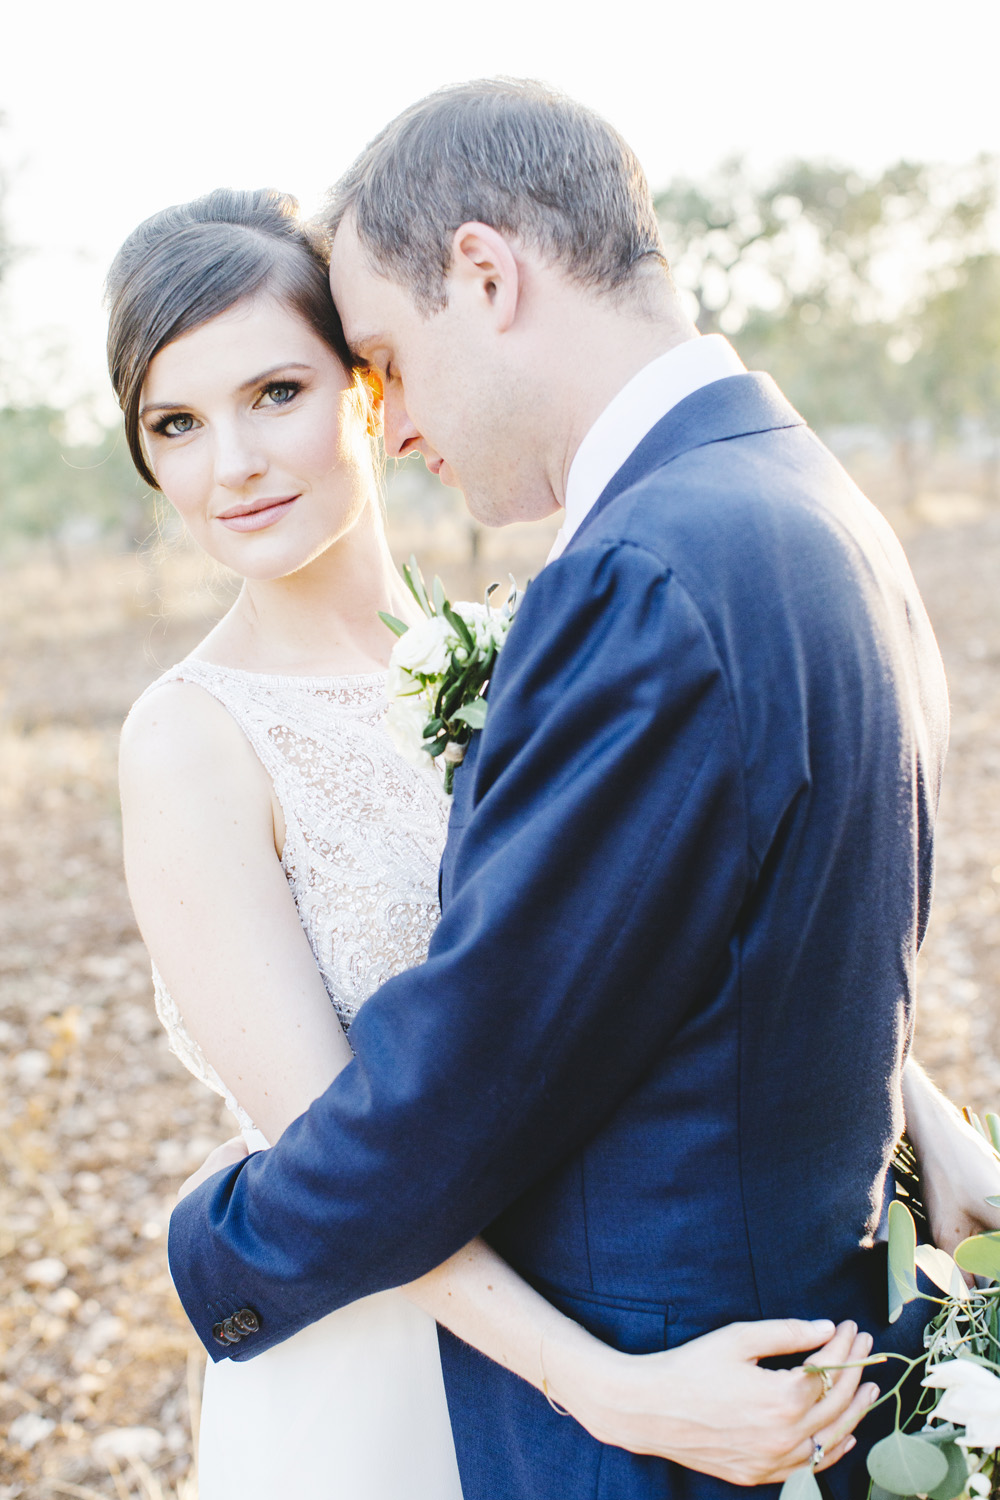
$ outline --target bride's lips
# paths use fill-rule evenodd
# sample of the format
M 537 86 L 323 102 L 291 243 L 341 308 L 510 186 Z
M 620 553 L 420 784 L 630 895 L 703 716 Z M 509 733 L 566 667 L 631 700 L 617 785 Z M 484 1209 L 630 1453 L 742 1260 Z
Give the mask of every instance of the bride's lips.
M 216 519 L 229 529 L 242 532 L 253 531 L 266 528 L 272 524 L 288 511 L 299 497 L 295 495 L 288 497 L 272 498 L 264 499 L 233 507 L 226 512 L 218 514 Z

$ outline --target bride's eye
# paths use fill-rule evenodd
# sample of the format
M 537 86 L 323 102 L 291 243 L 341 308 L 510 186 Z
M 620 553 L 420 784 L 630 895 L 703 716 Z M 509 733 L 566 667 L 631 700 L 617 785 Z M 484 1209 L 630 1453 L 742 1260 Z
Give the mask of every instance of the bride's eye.
M 256 405 L 285 405 L 292 401 L 301 389 L 299 382 L 284 381 L 271 383 L 264 387 Z
M 170 437 L 185 435 L 194 429 L 195 419 L 189 413 L 173 413 L 163 416 L 153 424 L 153 432 Z

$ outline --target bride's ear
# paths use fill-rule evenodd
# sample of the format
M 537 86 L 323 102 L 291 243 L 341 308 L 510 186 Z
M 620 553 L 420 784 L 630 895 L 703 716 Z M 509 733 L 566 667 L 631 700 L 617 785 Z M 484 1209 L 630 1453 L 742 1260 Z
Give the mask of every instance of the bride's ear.
M 381 435 L 382 426 L 383 386 L 382 379 L 378 372 L 371 369 L 362 369 L 357 376 L 359 389 L 361 393 L 369 437 L 377 437 Z
M 359 377 L 362 383 L 367 387 L 372 403 L 377 406 L 381 406 L 384 392 L 382 377 L 376 370 L 369 367 L 359 371 Z

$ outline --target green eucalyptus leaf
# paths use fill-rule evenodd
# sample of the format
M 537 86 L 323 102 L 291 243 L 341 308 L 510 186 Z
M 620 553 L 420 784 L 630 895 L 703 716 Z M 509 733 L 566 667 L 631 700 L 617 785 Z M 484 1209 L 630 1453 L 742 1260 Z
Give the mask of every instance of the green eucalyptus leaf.
M 986 1124 L 993 1149 L 1000 1152 L 1000 1116 L 994 1113 L 986 1113 Z
M 898 1320 L 904 1306 L 918 1295 L 916 1281 L 916 1231 L 912 1216 L 901 1201 L 895 1200 L 889 1205 L 888 1218 L 888 1264 L 889 1318 L 890 1324 Z
M 917 1267 L 946 1295 L 964 1299 L 967 1293 L 967 1288 L 959 1270 L 951 1256 L 933 1245 L 922 1244 L 917 1247 L 915 1258 Z
M 878 1485 L 896 1495 L 927 1495 L 946 1480 L 950 1464 L 942 1451 L 922 1438 L 895 1431 L 872 1448 L 868 1456 L 867 1464 L 869 1473 Z
M 442 612 L 447 620 L 464 644 L 467 650 L 471 652 L 475 649 L 475 640 L 463 617 L 445 600 L 442 607 Z
M 438 712 L 446 719 L 453 717 L 455 709 L 467 698 L 471 698 L 478 689 L 472 689 L 472 683 L 479 669 L 477 662 L 473 661 L 466 665 L 456 680 L 443 685 L 439 700 Z
M 442 582 L 439 576 L 435 576 L 433 583 L 433 597 L 436 613 L 443 614 L 446 601 Z
M 940 1447 L 953 1442 L 960 1431 L 951 1421 L 931 1427 L 922 1428 L 920 1435 L 923 1440 Z
M 967 1347 L 960 1352 L 958 1357 L 976 1364 L 996 1375 L 996 1363 L 988 1358 L 974 1353 Z
M 967 1458 L 963 1450 L 955 1442 L 948 1442 L 939 1446 L 939 1450 L 946 1459 L 948 1464 L 946 1476 L 934 1489 L 928 1492 L 928 1500 L 955 1500 L 965 1489 L 969 1473 Z
M 1000 1195 L 990 1195 L 985 1200 L 988 1205 L 995 1207 L 1000 1207 Z
M 822 1492 L 811 1468 L 805 1467 L 793 1471 L 783 1485 L 779 1494 L 779 1500 L 822 1500 Z
M 886 1490 L 878 1484 L 872 1481 L 870 1486 L 870 1490 L 868 1500 L 901 1500 L 894 1493 Z M 916 1500 L 916 1497 L 904 1497 L 904 1500 Z
M 398 637 L 402 637 L 408 630 L 409 626 L 397 617 L 379 610 L 378 614 L 381 621 Z
M 452 719 L 465 723 L 475 730 L 481 730 L 485 725 L 488 707 L 487 701 L 481 698 L 477 698 L 457 709 L 452 715 Z
M 959 1244 L 954 1253 L 954 1259 L 962 1269 L 974 1275 L 982 1276 L 1000 1282 L 1000 1232 L 990 1232 L 968 1238 Z
M 404 580 L 423 612 L 429 617 L 434 613 L 428 598 L 421 571 L 414 555 L 412 553 L 408 564 L 404 565 L 402 569 Z

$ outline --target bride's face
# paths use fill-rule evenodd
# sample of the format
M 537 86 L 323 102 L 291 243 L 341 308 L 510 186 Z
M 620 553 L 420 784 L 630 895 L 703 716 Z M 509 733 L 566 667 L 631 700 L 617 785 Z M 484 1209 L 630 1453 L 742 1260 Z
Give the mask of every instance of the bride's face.
M 216 559 L 245 577 L 264 580 L 287 576 L 308 564 L 353 528 L 372 495 L 372 475 L 365 417 L 354 383 L 332 349 L 294 310 L 270 296 L 259 296 L 231 308 L 161 349 L 151 362 L 141 393 L 140 426 L 150 465 L 160 487 L 199 544 Z

